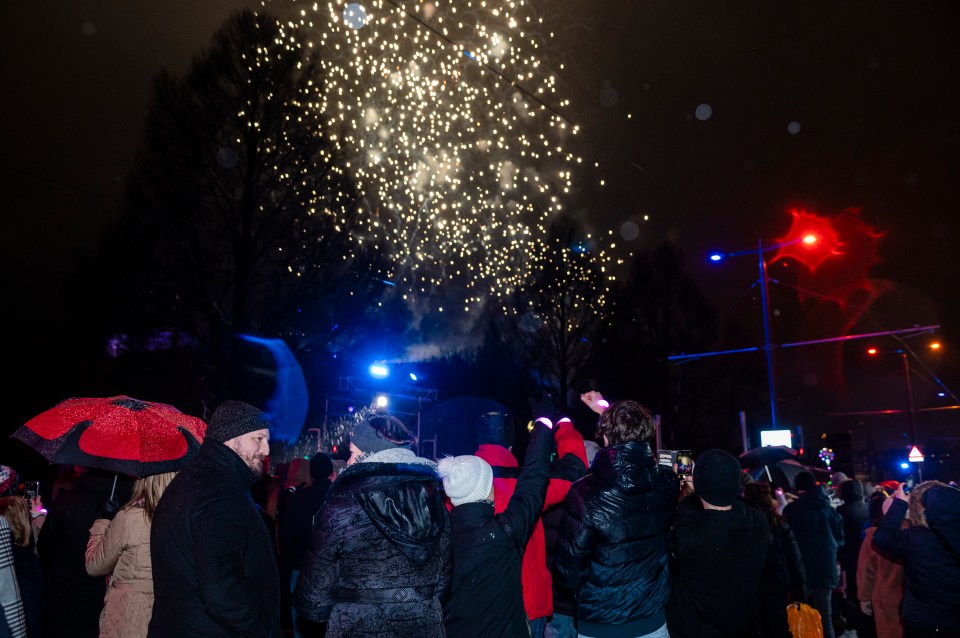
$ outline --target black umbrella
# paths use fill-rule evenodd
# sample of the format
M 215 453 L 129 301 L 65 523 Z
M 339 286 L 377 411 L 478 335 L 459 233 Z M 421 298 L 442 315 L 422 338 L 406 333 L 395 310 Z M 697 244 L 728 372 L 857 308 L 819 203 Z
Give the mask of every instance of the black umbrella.
M 795 459 L 787 459 L 773 464 L 754 469 L 750 473 L 756 481 L 770 482 L 773 486 L 793 491 L 796 477 L 802 471 L 810 472 L 820 482 L 826 482 L 829 478 L 830 474 L 829 470 L 804 465 Z
M 787 460 L 795 460 L 797 452 L 791 448 L 784 446 L 765 446 L 751 449 L 739 455 L 740 464 L 743 469 L 754 469 L 773 465 L 780 461 Z

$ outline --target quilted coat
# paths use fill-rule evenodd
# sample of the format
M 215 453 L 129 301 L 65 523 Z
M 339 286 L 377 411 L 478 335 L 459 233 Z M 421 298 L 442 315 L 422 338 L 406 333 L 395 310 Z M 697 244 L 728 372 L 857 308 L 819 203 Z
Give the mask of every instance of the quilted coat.
M 659 465 L 648 443 L 633 441 L 601 449 L 594 459 L 590 473 L 573 484 L 564 502 L 564 513 L 555 554 L 554 575 L 560 585 L 575 590 L 581 632 L 586 622 L 592 625 L 620 625 L 654 619 L 653 632 L 665 622 L 664 610 L 669 596 L 668 562 L 669 531 L 679 492 L 679 480 L 672 470 Z
M 146 637 L 154 601 L 150 549 L 150 527 L 141 503 L 121 509 L 112 521 L 105 519 L 97 519 L 91 528 L 85 556 L 86 570 L 92 576 L 110 576 L 100 618 L 100 638 L 131 638 Z
M 376 453 L 345 469 L 331 486 L 325 503 L 317 516 L 317 525 L 295 589 L 293 603 L 299 615 L 313 622 L 328 621 L 326 638 L 374 636 L 407 636 L 419 638 L 444 638 L 442 602 L 449 592 L 452 566 L 450 522 L 440 488 L 440 480 L 433 462 L 416 456 L 407 449 L 392 449 Z

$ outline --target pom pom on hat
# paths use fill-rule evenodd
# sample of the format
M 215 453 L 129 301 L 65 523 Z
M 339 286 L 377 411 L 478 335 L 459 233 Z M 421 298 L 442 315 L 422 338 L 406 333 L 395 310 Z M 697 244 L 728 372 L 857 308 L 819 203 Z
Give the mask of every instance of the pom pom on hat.
M 482 501 L 488 498 L 493 484 L 493 475 L 491 466 L 481 458 L 469 455 L 442 458 L 438 463 L 438 471 L 443 481 L 444 490 L 455 507 L 463 504 Z
M 739 461 L 726 451 L 718 449 L 712 449 L 704 452 L 695 460 L 693 472 L 694 490 L 699 497 L 712 505 L 719 507 L 725 507 L 733 504 L 741 488 L 741 476 L 742 472 Z
M 262 429 L 269 429 L 271 425 L 270 419 L 265 413 L 253 406 L 241 401 L 225 401 L 214 412 L 211 417 L 204 438 L 222 443 L 231 439 Z

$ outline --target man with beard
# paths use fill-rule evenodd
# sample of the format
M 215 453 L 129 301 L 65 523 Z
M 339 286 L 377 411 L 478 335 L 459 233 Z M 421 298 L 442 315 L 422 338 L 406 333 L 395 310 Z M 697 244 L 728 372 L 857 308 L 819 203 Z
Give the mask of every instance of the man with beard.
M 239 401 L 226 401 L 211 416 L 200 453 L 183 467 L 164 492 L 155 512 L 151 532 L 151 552 L 155 601 L 149 629 L 149 636 L 281 636 L 278 571 L 269 533 L 251 496 L 250 487 L 263 473 L 263 460 L 269 454 L 270 422 L 267 416 L 255 407 Z

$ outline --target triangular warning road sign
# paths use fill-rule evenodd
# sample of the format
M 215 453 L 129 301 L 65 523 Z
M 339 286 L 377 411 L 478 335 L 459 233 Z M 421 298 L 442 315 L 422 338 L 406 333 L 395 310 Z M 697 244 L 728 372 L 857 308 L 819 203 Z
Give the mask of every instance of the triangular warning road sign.
M 908 461 L 915 463 L 924 461 L 924 456 L 916 445 L 914 445 L 908 455 Z

